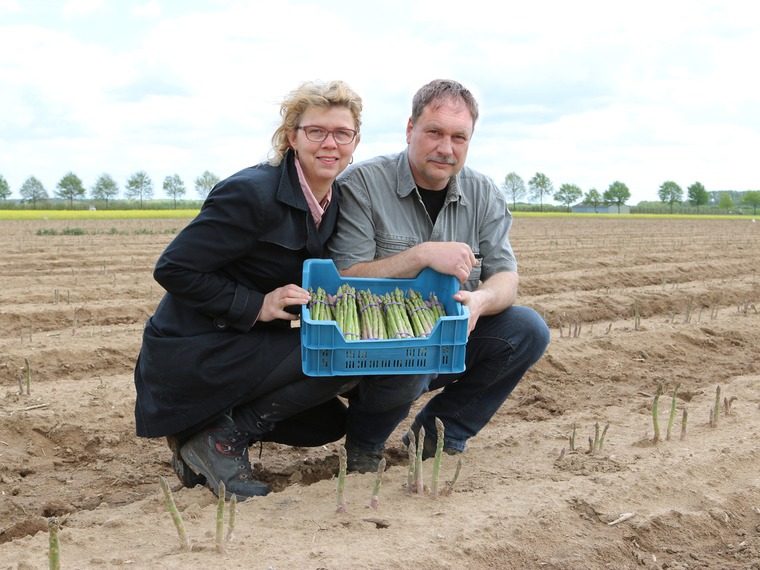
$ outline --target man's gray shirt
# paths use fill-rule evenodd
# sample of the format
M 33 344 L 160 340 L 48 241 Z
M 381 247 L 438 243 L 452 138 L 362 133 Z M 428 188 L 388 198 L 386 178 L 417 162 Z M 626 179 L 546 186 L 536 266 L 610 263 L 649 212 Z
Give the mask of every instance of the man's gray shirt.
M 512 218 L 505 196 L 490 178 L 465 166 L 449 183 L 445 201 L 434 225 L 427 212 L 414 182 L 405 149 L 402 153 L 377 157 L 349 167 L 337 180 L 341 190 L 340 211 L 335 232 L 328 243 L 328 251 L 338 269 L 345 269 L 357 263 L 388 257 L 427 241 L 454 242 L 468 243 L 475 255 L 483 257 L 480 266 L 475 266 L 464 288 L 473 291 L 480 282 L 501 271 L 517 271 L 517 265 L 509 239 Z

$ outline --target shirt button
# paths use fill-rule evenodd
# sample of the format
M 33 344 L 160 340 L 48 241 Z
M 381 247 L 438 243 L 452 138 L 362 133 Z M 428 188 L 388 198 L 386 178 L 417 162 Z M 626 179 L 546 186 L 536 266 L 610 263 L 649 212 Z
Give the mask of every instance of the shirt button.
M 222 317 L 218 317 L 214 319 L 213 323 L 216 328 L 220 330 L 224 330 L 228 327 L 228 323 L 226 319 Z

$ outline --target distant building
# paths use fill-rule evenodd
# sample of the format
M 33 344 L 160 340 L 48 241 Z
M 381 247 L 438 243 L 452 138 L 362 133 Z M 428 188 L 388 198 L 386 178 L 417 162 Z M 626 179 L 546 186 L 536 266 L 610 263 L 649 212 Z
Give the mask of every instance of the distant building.
M 588 213 L 611 214 L 618 214 L 616 213 L 626 214 L 630 214 L 630 206 L 624 204 L 619 207 L 616 205 L 607 205 L 601 204 L 595 207 L 593 204 L 587 204 L 582 202 L 571 207 L 571 211 L 574 213 Z

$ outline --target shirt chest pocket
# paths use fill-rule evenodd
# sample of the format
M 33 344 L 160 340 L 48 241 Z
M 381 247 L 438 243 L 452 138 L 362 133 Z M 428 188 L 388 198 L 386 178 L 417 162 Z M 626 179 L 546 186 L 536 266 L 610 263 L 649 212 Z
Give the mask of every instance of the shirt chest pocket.
M 482 266 L 478 265 L 473 266 L 470 274 L 467 280 L 463 286 L 463 288 L 470 291 L 474 291 L 480 285 L 481 273 L 481 267 Z
M 375 253 L 375 259 L 380 259 L 391 256 L 406 250 L 417 244 L 417 239 L 413 237 L 384 234 L 376 234 L 375 239 L 376 248 Z

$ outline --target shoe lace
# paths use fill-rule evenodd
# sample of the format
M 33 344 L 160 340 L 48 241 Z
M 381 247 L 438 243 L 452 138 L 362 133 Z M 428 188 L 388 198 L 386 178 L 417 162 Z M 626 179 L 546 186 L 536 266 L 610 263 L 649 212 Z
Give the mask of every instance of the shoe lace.
M 238 468 L 240 472 L 237 477 L 242 480 L 247 479 L 253 479 L 253 474 L 248 452 L 251 436 L 247 432 L 243 432 L 233 423 L 231 426 L 227 427 L 224 434 L 215 444 L 217 451 L 226 455 L 230 455 L 234 456 L 235 461 L 239 463 Z M 263 443 L 259 441 L 260 447 L 259 456 L 260 458 L 263 450 Z M 231 415 L 227 415 L 230 421 L 234 422 Z
M 216 443 L 217 450 L 223 453 L 237 455 L 243 457 L 247 455 L 248 443 L 248 438 L 241 432 L 237 428 L 233 428 L 231 435 L 221 440 Z

